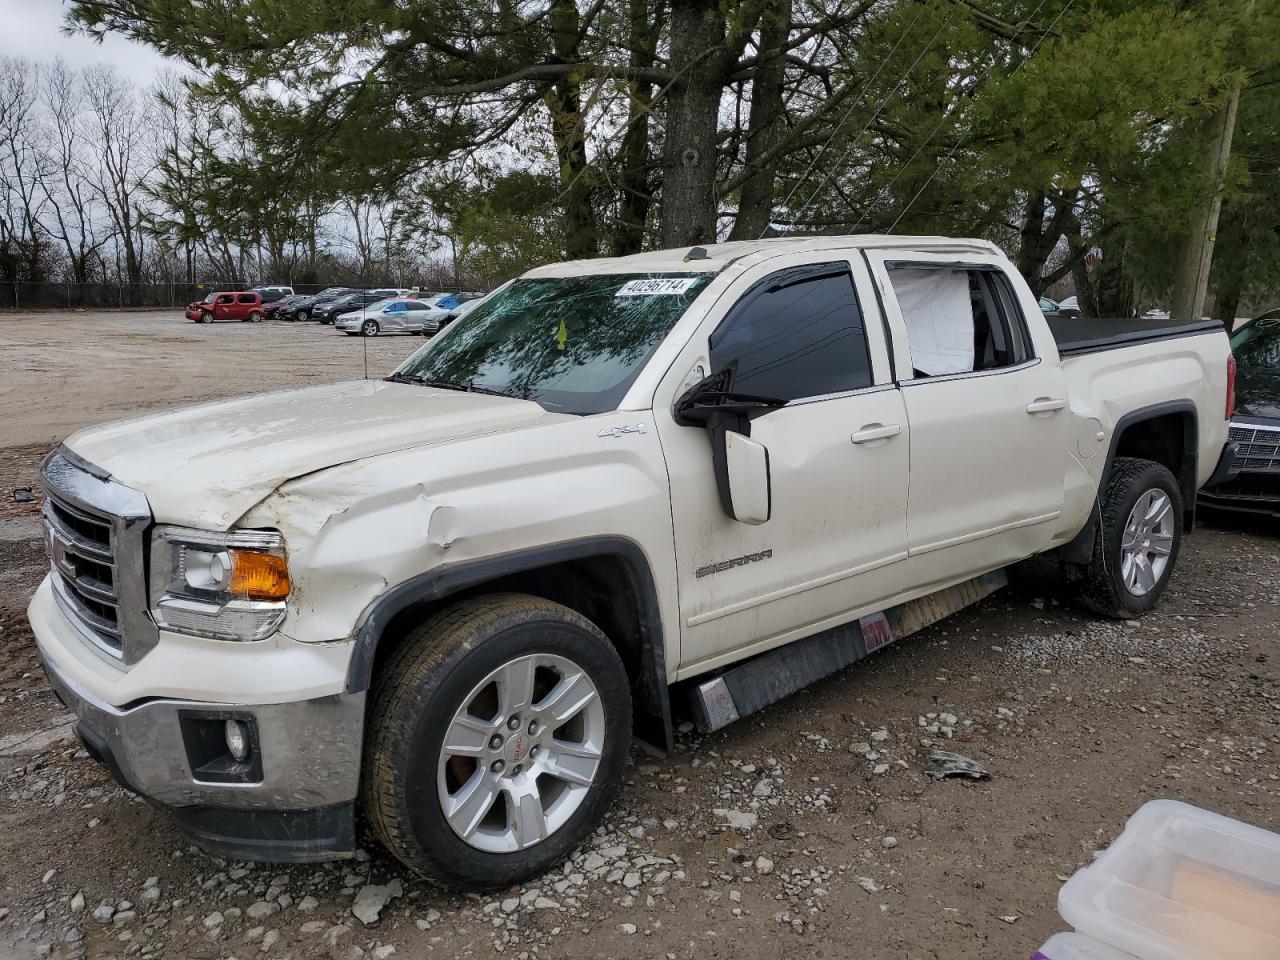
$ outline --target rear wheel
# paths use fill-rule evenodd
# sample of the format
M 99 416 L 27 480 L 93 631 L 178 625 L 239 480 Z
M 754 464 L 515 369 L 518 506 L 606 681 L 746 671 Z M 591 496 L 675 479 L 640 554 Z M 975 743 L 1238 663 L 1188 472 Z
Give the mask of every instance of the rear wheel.
M 255 310 L 249 313 L 248 320 L 251 322 L 261 322 L 264 318 L 263 312 Z
M 1144 614 L 1155 606 L 1165 590 L 1174 569 L 1183 532 L 1183 500 L 1177 481 L 1167 467 L 1147 460 L 1120 458 L 1113 465 L 1101 503 L 1093 552 L 1086 574 L 1081 598 L 1085 605 L 1104 615 L 1128 619 Z
M 363 808 L 378 837 L 406 865 L 423 875 L 452 885 L 488 889 L 505 887 L 541 874 L 563 859 L 594 829 L 618 792 L 630 742 L 630 692 L 626 673 L 612 645 L 592 623 L 568 608 L 539 598 L 510 594 L 465 600 L 424 624 L 395 652 L 376 680 L 366 737 L 362 789 Z

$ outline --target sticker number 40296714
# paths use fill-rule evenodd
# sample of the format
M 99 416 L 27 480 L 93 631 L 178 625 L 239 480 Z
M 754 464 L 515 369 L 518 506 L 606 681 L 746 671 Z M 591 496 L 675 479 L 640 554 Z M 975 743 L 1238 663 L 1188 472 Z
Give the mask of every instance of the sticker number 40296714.
M 696 278 L 661 278 L 632 280 L 624 284 L 616 293 L 614 297 L 621 297 L 644 296 L 662 294 L 669 295 L 677 295 L 685 293 L 693 284 Z

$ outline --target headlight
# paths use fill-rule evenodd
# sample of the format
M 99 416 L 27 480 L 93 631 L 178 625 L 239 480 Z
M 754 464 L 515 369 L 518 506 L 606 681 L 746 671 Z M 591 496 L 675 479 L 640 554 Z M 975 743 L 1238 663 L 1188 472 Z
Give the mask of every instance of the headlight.
M 283 539 L 275 531 L 235 531 L 219 533 L 162 525 L 152 535 L 151 614 L 161 628 L 192 635 L 231 640 L 261 640 L 278 630 L 286 615 L 285 599 L 291 590 Z

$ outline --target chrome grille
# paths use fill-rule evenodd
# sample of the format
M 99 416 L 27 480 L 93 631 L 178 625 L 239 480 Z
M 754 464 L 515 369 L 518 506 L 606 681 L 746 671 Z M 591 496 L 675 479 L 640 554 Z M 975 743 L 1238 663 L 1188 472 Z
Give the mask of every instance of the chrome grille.
M 84 638 L 98 650 L 127 665 L 135 662 L 154 645 L 158 634 L 147 610 L 144 538 L 152 517 L 144 495 L 119 483 L 62 447 L 48 457 L 42 470 L 46 499 L 43 512 L 54 594 L 61 609 Z
M 1257 472 L 1280 472 L 1280 427 L 1274 427 L 1245 424 L 1233 424 L 1229 430 L 1229 439 L 1239 445 L 1236 462 L 1237 467 L 1242 471 Z

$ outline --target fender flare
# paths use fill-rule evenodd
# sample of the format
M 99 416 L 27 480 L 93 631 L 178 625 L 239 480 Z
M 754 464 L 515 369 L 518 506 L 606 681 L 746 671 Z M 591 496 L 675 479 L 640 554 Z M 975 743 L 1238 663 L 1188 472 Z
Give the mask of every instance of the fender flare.
M 346 694 L 366 692 L 371 686 L 378 645 L 386 628 L 399 613 L 418 603 L 443 600 L 466 589 L 508 575 L 531 571 L 569 561 L 609 556 L 622 561 L 632 582 L 639 618 L 639 676 L 633 677 L 633 687 L 642 695 L 635 714 L 646 721 L 636 732 L 646 741 L 669 752 L 673 743 L 673 728 L 665 661 L 665 639 L 655 583 L 647 556 L 636 542 L 622 537 L 593 537 L 504 554 L 437 568 L 402 582 L 379 597 L 365 610 L 353 634 L 354 648 L 347 670 Z
M 1183 416 L 1184 428 L 1183 444 L 1184 466 L 1178 478 L 1184 501 L 1184 531 L 1189 534 L 1194 527 L 1198 468 L 1198 411 L 1194 403 L 1187 398 L 1146 406 L 1122 415 L 1112 429 L 1105 463 L 1095 495 L 1094 506 L 1088 523 L 1073 539 L 1059 548 L 1058 557 L 1066 563 L 1087 564 L 1092 554 L 1096 533 L 1094 518 L 1101 516 L 1101 499 L 1107 488 L 1116 459 L 1120 439 L 1129 428 L 1146 421 L 1173 414 Z

